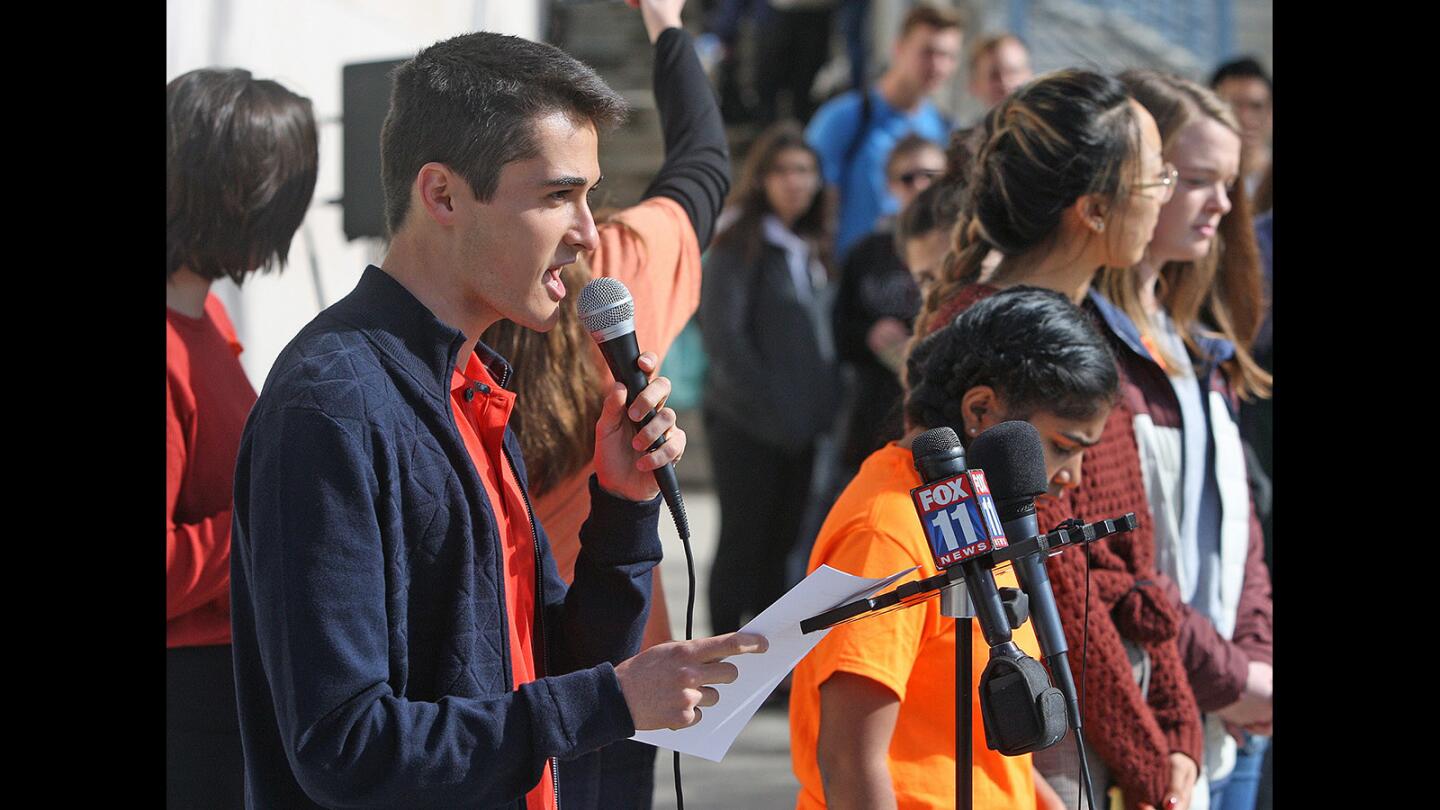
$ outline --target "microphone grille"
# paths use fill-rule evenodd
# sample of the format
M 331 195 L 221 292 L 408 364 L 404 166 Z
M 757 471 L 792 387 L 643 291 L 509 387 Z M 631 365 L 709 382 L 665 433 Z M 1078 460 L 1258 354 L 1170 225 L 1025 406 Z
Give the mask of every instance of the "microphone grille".
M 1037 429 L 1028 422 L 1015 420 L 1003 422 L 983 432 L 970 443 L 969 458 L 972 467 L 983 469 L 992 492 L 997 501 L 1006 501 L 1017 497 L 1031 498 L 1047 491 L 1048 483 L 1042 439 Z
M 634 306 L 630 293 L 623 283 L 613 278 L 601 277 L 590 282 L 582 289 L 577 302 L 577 311 L 587 331 L 597 332 L 634 317 Z
M 926 457 L 938 451 L 948 451 L 960 446 L 961 442 L 955 431 L 949 427 L 940 427 L 926 431 L 916 438 L 912 445 L 912 455 L 918 460 Z

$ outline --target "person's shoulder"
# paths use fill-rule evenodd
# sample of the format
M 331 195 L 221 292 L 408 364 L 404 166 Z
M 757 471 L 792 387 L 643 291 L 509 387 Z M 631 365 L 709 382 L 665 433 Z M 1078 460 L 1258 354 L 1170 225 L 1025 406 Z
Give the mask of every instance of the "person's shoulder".
M 385 370 L 375 347 L 360 331 L 331 316 L 328 310 L 321 313 L 301 330 L 279 354 L 268 375 L 255 409 L 261 412 L 298 408 L 319 410 L 333 417 L 372 418 L 381 393 L 392 388 L 385 380 Z
M 855 554 L 882 567 L 906 561 L 919 564 L 922 554 L 915 539 L 919 528 L 909 490 L 919 484 L 918 474 L 914 472 L 911 453 L 892 442 L 872 453 L 837 499 L 816 541 L 816 557 L 812 557 L 812 564 L 830 559 L 850 559 Z M 883 573 L 893 573 L 893 568 Z
M 815 111 L 806 130 L 807 141 L 818 148 L 822 145 L 829 146 L 825 138 L 834 136 L 837 130 L 854 124 L 859 115 L 861 98 L 857 91 L 851 90 L 829 99 Z
M 922 102 L 921 108 L 913 119 L 916 126 L 922 136 L 940 141 L 942 146 L 946 146 L 944 142 L 953 128 L 953 122 L 931 100 L 927 99 Z

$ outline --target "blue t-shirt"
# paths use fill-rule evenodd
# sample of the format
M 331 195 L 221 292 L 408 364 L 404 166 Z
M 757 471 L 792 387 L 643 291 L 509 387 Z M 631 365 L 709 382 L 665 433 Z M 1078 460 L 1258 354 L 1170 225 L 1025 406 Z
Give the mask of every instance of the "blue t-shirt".
M 852 90 L 833 99 L 817 109 L 806 130 L 806 140 L 820 155 L 822 175 L 826 183 L 839 187 L 840 209 L 835 254 L 837 260 L 842 259 L 851 245 L 874 229 L 879 218 L 897 213 L 898 203 L 888 191 L 883 167 L 898 140 L 913 132 L 946 147 L 951 126 L 930 101 L 924 100 L 914 113 L 907 115 L 888 105 L 878 91 L 873 88 L 869 91 L 872 103 L 871 117 L 861 144 L 856 148 L 854 160 L 848 167 L 842 166 L 860 124 L 862 103 L 858 93 Z

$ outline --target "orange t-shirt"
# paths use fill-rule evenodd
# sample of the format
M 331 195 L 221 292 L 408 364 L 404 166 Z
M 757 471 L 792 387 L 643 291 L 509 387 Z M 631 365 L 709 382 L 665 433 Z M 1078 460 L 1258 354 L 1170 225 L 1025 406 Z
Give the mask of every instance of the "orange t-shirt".
M 893 691 L 901 703 L 887 758 L 899 810 L 955 806 L 955 619 L 940 615 L 940 600 L 934 597 L 923 604 L 836 626 L 794 670 L 790 709 L 792 767 L 801 785 L 796 808 L 807 810 L 826 807 L 817 754 L 820 720 L 820 686 L 838 670 L 872 679 Z M 909 451 L 891 443 L 869 456 L 828 514 L 814 545 L 807 569 L 813 571 L 822 564 L 859 576 L 880 577 L 918 564 L 920 570 L 906 580 L 938 573 L 909 493 L 922 483 Z M 988 648 L 976 622 L 973 629 L 972 736 L 974 807 L 1031 810 L 1037 806 L 1030 754 L 1008 758 L 986 747 L 978 697 L 978 677 L 988 661 Z M 1029 622 L 1013 633 L 1013 639 L 1024 652 L 1039 657 L 1038 645 Z M 995 574 L 997 586 L 1016 586 L 1015 574 L 1008 568 Z
M 599 246 L 588 258 L 594 277 L 613 277 L 625 284 L 634 299 L 636 336 L 640 350 L 654 352 L 662 362 L 666 352 L 698 307 L 701 282 L 700 250 L 695 232 L 682 206 L 668 197 L 656 196 L 623 211 L 598 228 Z M 567 582 L 573 581 L 575 562 L 580 549 L 579 530 L 590 511 L 588 479 L 595 469 L 592 461 L 534 501 L 536 516 L 547 533 L 560 576 Z M 654 588 L 643 646 L 647 647 L 672 638 L 657 566 L 654 570 Z M 592 346 L 590 360 L 607 389 L 613 379 L 599 350 Z
M 478 358 L 472 352 L 464 372 L 452 370 L 451 402 L 458 429 L 480 477 L 493 510 L 501 539 L 508 627 L 514 688 L 545 675 L 537 670 L 534 646 L 536 604 L 536 574 L 535 541 L 523 495 L 511 464 L 503 458 L 503 434 L 517 397 L 498 385 Z M 526 794 L 526 810 L 555 810 L 554 790 L 550 765 L 547 760 L 539 783 Z

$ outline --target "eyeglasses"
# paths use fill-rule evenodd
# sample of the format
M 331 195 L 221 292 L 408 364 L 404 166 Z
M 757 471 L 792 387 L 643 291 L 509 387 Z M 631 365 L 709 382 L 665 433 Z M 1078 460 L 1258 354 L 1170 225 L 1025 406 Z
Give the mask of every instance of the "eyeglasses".
M 1172 197 L 1175 189 L 1179 173 L 1173 164 L 1166 162 L 1162 167 L 1159 180 L 1155 182 L 1137 184 L 1132 187 L 1132 192 L 1159 186 L 1162 190 L 1157 197 L 1153 197 L 1163 203 L 1168 202 Z
M 932 179 L 942 174 L 941 170 L 916 170 L 899 175 L 896 180 L 908 187 L 914 185 L 921 178 Z

